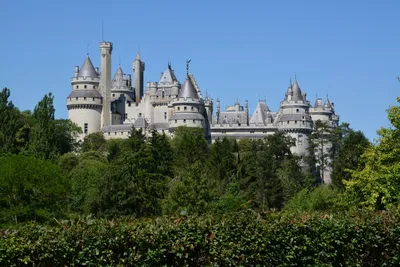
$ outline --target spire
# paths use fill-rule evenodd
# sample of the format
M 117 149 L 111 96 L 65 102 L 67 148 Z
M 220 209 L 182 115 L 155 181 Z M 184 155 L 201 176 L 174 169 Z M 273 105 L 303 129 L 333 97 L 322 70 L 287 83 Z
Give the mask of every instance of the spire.
M 293 98 L 292 99 L 296 101 L 302 101 L 304 100 L 302 94 L 301 90 L 298 84 L 297 79 L 295 79 L 295 80 L 292 87 Z
M 83 77 L 98 78 L 98 75 L 93 65 L 89 56 L 87 55 L 83 64 L 78 73 L 77 77 Z
M 192 98 L 197 99 L 199 98 L 197 93 L 193 85 L 189 76 L 187 76 L 187 77 L 184 82 L 184 83 L 181 88 L 178 95 L 179 98 Z
M 140 55 L 138 51 L 136 55 L 136 60 L 140 60 Z
M 187 76 L 189 76 L 189 63 L 192 61 L 190 60 L 186 60 L 186 68 Z

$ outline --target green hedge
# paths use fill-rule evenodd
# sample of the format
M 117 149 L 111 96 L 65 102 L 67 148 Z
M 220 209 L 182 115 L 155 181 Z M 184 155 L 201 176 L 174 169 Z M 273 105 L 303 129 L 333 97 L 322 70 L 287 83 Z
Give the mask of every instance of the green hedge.
M 28 224 L 16 230 L 0 230 L 0 266 L 31 265 L 36 266 L 124 266 L 128 265 L 151 266 L 251 266 L 400 266 L 400 216 L 396 213 L 322 214 L 306 214 L 286 216 L 279 214 L 258 215 L 251 211 L 247 211 L 221 216 L 211 216 L 171 218 L 166 217 L 143 220 L 126 220 L 110 221 L 90 219 L 60 222 L 58 226 L 45 226 L 37 224 Z

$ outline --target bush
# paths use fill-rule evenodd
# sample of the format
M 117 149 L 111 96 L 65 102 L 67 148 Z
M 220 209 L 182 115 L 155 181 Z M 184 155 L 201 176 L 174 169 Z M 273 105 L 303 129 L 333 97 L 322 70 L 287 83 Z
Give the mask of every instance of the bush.
M 290 200 L 285 207 L 285 211 L 294 212 L 317 211 L 325 211 L 333 209 L 338 201 L 338 190 L 331 186 L 319 186 L 312 189 L 303 189 Z
M 399 266 L 400 237 L 399 214 L 389 213 L 325 214 L 312 213 L 284 216 L 275 213 L 260 215 L 252 211 L 244 211 L 223 216 L 211 216 L 167 218 L 163 217 L 152 219 L 108 221 L 104 220 L 95 220 L 89 217 L 78 220 L 61 222 L 59 226 L 53 227 L 43 226 L 32 223 L 15 230 L 0 231 L 0 266 L 16 266 L 26 264 L 40 266 L 74 265 L 107 266 L 202 266 L 206 265 L 219 266 L 248 266 L 252 265 L 285 266 Z

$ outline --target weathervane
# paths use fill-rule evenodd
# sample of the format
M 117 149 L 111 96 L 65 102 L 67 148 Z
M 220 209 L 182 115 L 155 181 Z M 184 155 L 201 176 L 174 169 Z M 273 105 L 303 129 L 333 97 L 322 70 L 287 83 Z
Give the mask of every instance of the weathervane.
M 186 60 L 186 66 L 187 76 L 189 76 L 189 63 L 192 61 L 190 60 Z

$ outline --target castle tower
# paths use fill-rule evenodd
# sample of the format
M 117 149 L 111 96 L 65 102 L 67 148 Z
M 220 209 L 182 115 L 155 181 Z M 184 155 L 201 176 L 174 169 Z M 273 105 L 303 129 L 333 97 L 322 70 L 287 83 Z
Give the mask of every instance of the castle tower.
M 309 111 L 309 102 L 306 98 L 306 94 L 303 94 L 296 79 L 293 84 L 291 83 L 285 95 L 285 99 L 280 103 L 280 107 L 275 120 L 275 123 L 279 131 L 283 131 L 296 140 L 296 144 L 291 149 L 292 153 L 303 156 L 308 154 L 308 139 L 312 129 L 312 120 Z
M 103 98 L 103 108 L 102 113 L 101 126 L 103 127 L 107 126 L 111 124 L 111 57 L 113 46 L 111 42 L 102 41 L 100 44 L 101 64 L 100 87 L 100 92 Z
M 144 77 L 145 63 L 140 60 L 140 55 L 138 54 L 137 53 L 135 61 L 133 63 L 134 79 L 135 99 L 136 103 L 140 102 L 141 97 L 142 98 L 144 90 Z
M 180 90 L 177 98 L 171 101 L 171 105 L 173 110 L 173 114 L 169 120 L 169 129 L 172 134 L 176 128 L 180 126 L 195 127 L 199 127 L 204 129 L 206 137 L 208 137 L 209 133 L 207 133 L 206 125 L 206 120 L 203 115 L 205 111 L 204 108 L 204 104 L 203 100 L 199 98 L 198 94 L 188 74 L 186 79 Z
M 67 98 L 68 118 L 82 128 L 82 134 L 79 135 L 78 139 L 82 140 L 88 134 L 101 131 L 101 114 L 103 106 L 102 103 L 103 98 L 98 89 L 100 81 L 99 74 L 93 66 L 89 56 L 87 56 L 81 68 L 77 66 L 75 68 L 75 74 L 71 81 L 72 91 Z

